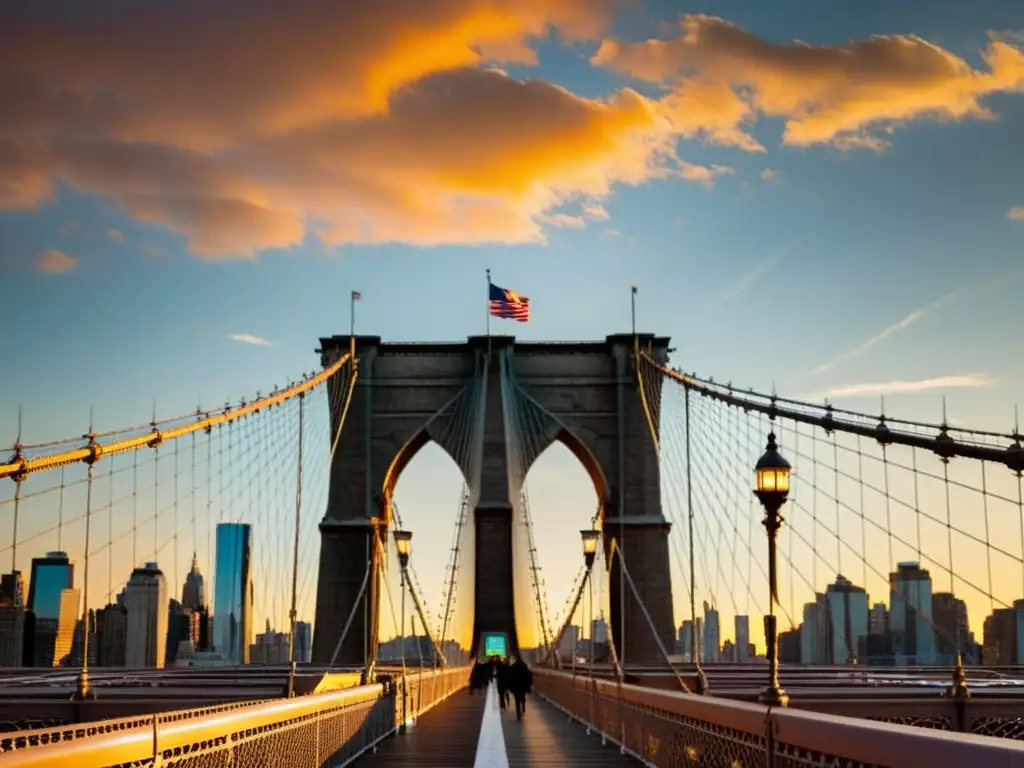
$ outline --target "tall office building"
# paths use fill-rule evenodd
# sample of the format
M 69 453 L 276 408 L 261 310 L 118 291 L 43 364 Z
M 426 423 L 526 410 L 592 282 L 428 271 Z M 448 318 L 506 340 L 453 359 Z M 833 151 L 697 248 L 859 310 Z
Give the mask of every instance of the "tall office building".
M 835 582 L 827 586 L 825 593 L 828 613 L 827 644 L 828 653 L 827 662 L 834 664 L 844 664 L 855 658 L 858 652 L 860 639 L 868 634 L 868 599 L 864 589 L 853 584 L 841 575 L 837 575 Z
M 719 614 L 717 609 L 711 607 L 707 601 L 704 601 L 704 624 L 703 653 L 702 660 L 706 662 L 718 662 L 720 659 L 720 633 Z
M 608 628 L 605 616 L 601 615 L 592 621 L 591 636 L 593 643 L 598 644 L 607 644 L 608 640 Z
M 874 635 L 883 635 L 887 633 L 889 620 L 888 615 L 888 611 L 884 603 L 879 602 L 872 605 L 869 612 L 869 634 Z
M 251 525 L 242 523 L 222 523 L 217 525 L 215 594 L 214 609 L 214 650 L 233 665 L 248 663 L 252 632 L 253 598 L 251 552 Z
M 62 589 L 60 595 L 57 619 L 36 618 L 36 659 L 35 666 L 52 667 L 71 664 L 71 656 L 76 630 L 79 620 L 80 593 L 78 589 Z
M 301 621 L 297 621 L 295 625 L 294 656 L 294 660 L 298 663 L 309 663 L 311 660 L 311 623 Z
M 123 606 L 115 604 L 108 604 L 105 608 L 99 609 L 96 613 L 96 656 L 97 666 L 112 667 L 125 667 L 126 651 L 127 612 Z
M 806 603 L 803 608 L 803 621 L 800 628 L 800 659 L 802 664 L 821 664 L 826 663 L 827 649 L 827 615 L 825 595 L 818 593 L 814 602 Z
M 932 584 L 929 572 L 921 568 L 917 562 L 897 563 L 897 570 L 890 573 L 890 627 L 896 666 L 935 664 L 935 634 L 932 619 Z
M 165 661 L 169 604 L 166 581 L 156 562 L 148 562 L 144 567 L 134 569 L 126 587 L 126 597 L 127 621 L 125 663 L 129 668 L 163 668 Z
M 199 569 L 198 560 L 194 552 L 190 571 L 187 575 L 182 590 L 181 604 L 187 613 L 207 606 L 205 580 Z
M 955 664 L 957 654 L 967 655 L 971 640 L 968 622 L 967 607 L 965 601 L 957 598 L 951 593 L 939 592 L 932 594 L 932 615 L 936 638 L 936 663 L 945 664 Z
M 64 589 L 74 588 L 74 565 L 70 563 L 68 556 L 65 552 L 53 551 L 44 557 L 32 559 L 28 604 L 28 608 L 40 619 L 60 619 L 61 594 Z
M 25 613 L 23 580 L 18 570 L 0 577 L 0 667 L 21 667 L 24 649 L 24 627 Z
M 62 591 L 74 587 L 74 568 L 65 552 L 53 551 L 40 558 L 32 558 L 27 607 L 28 613 L 24 628 L 24 662 L 26 666 L 37 666 L 50 667 L 60 663 L 60 657 L 55 658 L 57 650 L 54 645 L 57 639 L 61 617 Z M 70 652 L 70 647 L 63 652 Z M 69 631 L 73 633 L 73 626 Z
M 749 648 L 750 644 L 749 617 L 745 615 L 736 615 L 734 619 L 736 659 L 736 661 L 742 663 L 750 660 L 750 655 Z

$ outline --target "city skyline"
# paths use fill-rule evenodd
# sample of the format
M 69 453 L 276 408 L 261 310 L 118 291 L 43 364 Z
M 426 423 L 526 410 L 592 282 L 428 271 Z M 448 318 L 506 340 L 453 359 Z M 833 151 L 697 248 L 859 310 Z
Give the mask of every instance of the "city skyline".
M 756 389 L 877 413 L 910 419 L 1010 432 L 1024 380 L 1018 301 L 1024 233 L 1024 153 L 1018 152 L 1024 116 L 1024 9 L 993 3 L 916 2 L 815 15 L 793 0 L 771 15 L 753 0 L 694 4 L 683 17 L 667 2 L 648 0 L 626 13 L 616 3 L 542 0 L 513 4 L 432 1 L 404 17 L 370 5 L 349 20 L 315 1 L 287 13 L 304 45 L 271 45 L 256 69 L 206 66 L 213 56 L 240 62 L 234 29 L 271 42 L 282 20 L 268 5 L 236 18 L 225 8 L 199 21 L 187 8 L 171 31 L 145 6 L 121 9 L 129 39 L 108 39 L 102 13 L 83 21 L 72 4 L 56 2 L 0 27 L 0 63 L 18 67 L 0 82 L 0 103 L 11 118 L 0 130 L 0 301 L 17 323 L 0 372 L 0 445 L 34 442 L 117 428 L 254 396 L 316 367 L 318 336 L 349 332 L 349 291 L 360 291 L 354 331 L 393 340 L 460 339 L 485 332 L 486 268 L 496 283 L 530 297 L 530 323 L 491 322 L 491 331 L 528 340 L 598 339 L 631 329 L 630 288 L 637 285 L 637 329 L 673 336 L 672 364 Z M 139 526 L 132 521 L 131 456 L 97 467 L 97 499 L 122 498 L 108 531 L 104 507 L 94 518 L 89 606 L 104 606 L 122 575 L 152 558 L 179 584 L 194 549 L 213 573 L 209 526 L 223 521 L 253 523 L 257 598 L 253 626 L 284 626 L 290 582 L 295 480 L 267 456 L 223 467 L 213 463 L 218 488 L 206 488 L 206 442 L 140 453 Z M 892 482 L 908 507 L 891 510 L 903 544 L 863 523 L 886 521 L 880 493 L 820 525 L 830 501 L 817 491 L 786 504 L 780 596 L 794 614 L 831 569 L 877 593 L 895 561 L 945 559 L 945 530 L 919 512 L 977 533 L 993 518 L 981 544 L 960 537 L 955 561 L 932 578 L 967 601 L 971 617 L 1021 595 L 1015 478 L 952 462 L 949 477 L 988 493 L 954 496 L 951 512 L 934 482 L 914 504 L 906 473 Z M 573 549 L 597 506 L 591 481 L 571 452 L 557 444 L 538 459 L 527 480 L 550 611 L 557 613 L 580 563 Z M 437 609 L 463 478 L 443 450 L 429 444 L 397 482 L 396 499 L 415 538 L 413 560 L 432 615 Z M 56 546 L 82 561 L 84 494 L 80 485 L 23 506 L 18 567 Z M 758 615 L 750 593 L 765 601 L 763 535 L 741 533 L 737 560 L 754 575 L 749 586 L 717 576 L 718 555 L 698 566 L 698 600 L 714 598 L 722 611 L 722 640 L 733 631 L 729 610 Z M 317 464 L 307 478 L 300 559 L 299 615 L 312 616 L 327 471 Z M 700 509 L 701 550 L 726 553 L 733 538 L 717 521 L 758 518 L 749 496 L 751 457 L 729 455 L 730 510 Z M 295 425 L 260 433 L 257 419 L 214 435 L 212 447 L 228 433 L 290 451 Z M 810 486 L 832 487 L 828 467 L 810 469 L 795 436 L 783 434 L 781 446 Z M 318 459 L 328 440 L 325 398 L 309 397 L 306 424 Z M 686 568 L 673 552 L 675 618 L 688 616 Z M 685 488 L 665 488 L 675 536 L 685 532 Z M 182 36 L 194 42 L 195 60 L 183 65 L 173 55 Z M 193 500 L 173 514 L 172 475 Z M 841 458 L 843 472 L 860 477 L 853 454 Z M 713 437 L 716 417 L 704 413 L 701 429 Z M 883 484 L 876 461 L 862 478 Z M 400 49 L 410 38 L 422 43 L 415 56 Z M 110 103 L 72 96 L 109 92 Z M 10 504 L 0 507 L 0 524 L 11 525 Z M 25 93 L 68 95 L 28 102 Z M 44 533 L 60 513 L 65 530 Z M 928 472 L 947 471 L 928 455 Z

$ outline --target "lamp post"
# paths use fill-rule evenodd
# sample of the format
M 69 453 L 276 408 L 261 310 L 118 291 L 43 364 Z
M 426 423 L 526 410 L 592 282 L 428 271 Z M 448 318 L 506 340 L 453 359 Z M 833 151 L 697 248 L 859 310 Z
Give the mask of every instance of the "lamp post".
M 601 532 L 598 530 L 581 530 L 581 535 L 584 557 L 588 575 L 595 561 L 597 548 L 600 538 Z
M 779 453 L 775 433 L 769 433 L 765 452 L 755 465 L 755 494 L 765 508 L 766 515 L 763 524 L 768 534 L 769 548 L 769 586 L 770 590 L 769 615 L 765 617 L 765 627 L 770 674 L 768 687 L 760 694 L 759 701 L 770 706 L 788 706 L 788 696 L 779 684 L 778 669 L 778 643 L 775 607 L 777 600 L 777 569 L 776 562 L 777 536 L 783 520 L 779 512 L 788 495 L 790 483 L 791 464 Z
M 402 721 L 399 729 L 400 733 L 406 733 L 407 707 L 407 694 L 405 664 L 405 598 L 406 572 L 411 552 L 412 533 L 408 531 L 396 530 L 393 533 L 400 566 L 401 590 L 401 628 L 400 632 L 401 640 L 402 674 Z
M 590 673 L 592 676 L 592 666 L 594 638 L 593 634 L 593 603 L 592 592 L 589 588 L 593 564 L 595 560 L 597 549 L 601 535 L 599 530 L 591 529 L 580 531 L 586 570 L 586 574 L 583 587 L 587 589 L 590 596 L 590 613 L 591 625 L 588 629 L 590 650 Z M 577 651 L 574 647 L 573 656 L 573 672 L 575 673 Z

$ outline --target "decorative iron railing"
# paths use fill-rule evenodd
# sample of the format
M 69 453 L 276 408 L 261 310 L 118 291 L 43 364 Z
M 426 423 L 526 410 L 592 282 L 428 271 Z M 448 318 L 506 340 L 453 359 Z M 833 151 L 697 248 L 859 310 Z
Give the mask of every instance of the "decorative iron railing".
M 841 765 L 845 768 L 896 768 L 980 766 L 995 768 L 1024 765 L 1024 742 L 966 733 L 955 733 L 909 725 L 763 705 L 636 686 L 538 668 L 533 671 L 536 692 L 622 749 L 656 768 L 684 765 L 795 768 L 806 766 Z M 890 717 L 876 707 L 888 705 L 876 702 L 875 717 Z M 891 701 L 892 708 L 904 703 Z
M 468 685 L 469 668 L 451 668 L 442 670 L 410 670 L 404 677 L 400 674 L 371 685 L 222 709 L 216 708 L 20 732 L 3 739 L 0 764 L 7 766 L 98 768 L 153 765 L 198 768 L 229 765 L 235 768 L 276 768 L 345 764 L 397 731 L 403 712 L 402 696 L 406 696 L 405 716 L 414 718 Z

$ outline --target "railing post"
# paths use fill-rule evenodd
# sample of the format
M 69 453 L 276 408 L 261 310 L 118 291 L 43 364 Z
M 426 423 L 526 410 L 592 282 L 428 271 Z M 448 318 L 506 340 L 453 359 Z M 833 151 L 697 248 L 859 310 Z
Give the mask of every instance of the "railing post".
M 160 715 L 153 715 L 153 768 L 160 768 Z
M 956 665 L 952 674 L 952 684 L 947 694 L 953 699 L 954 712 L 953 721 L 953 730 L 961 732 L 970 732 L 971 728 L 967 715 L 967 705 L 971 694 L 966 682 L 966 678 L 961 656 L 958 652 Z

